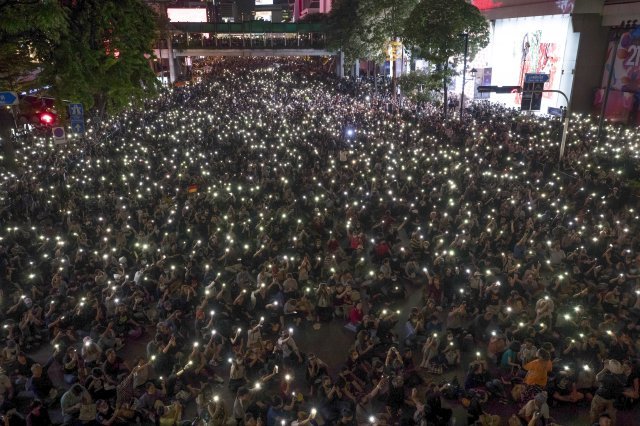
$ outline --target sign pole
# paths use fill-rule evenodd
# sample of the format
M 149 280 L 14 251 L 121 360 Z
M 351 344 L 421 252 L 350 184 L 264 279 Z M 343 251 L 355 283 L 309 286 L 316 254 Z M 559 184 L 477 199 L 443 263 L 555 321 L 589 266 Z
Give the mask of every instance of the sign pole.
M 563 132 L 561 141 L 559 157 L 559 161 L 561 162 L 563 158 L 565 149 L 566 141 L 568 133 L 569 122 L 568 105 L 567 107 L 563 112 L 563 117 L 564 121 L 563 128 Z

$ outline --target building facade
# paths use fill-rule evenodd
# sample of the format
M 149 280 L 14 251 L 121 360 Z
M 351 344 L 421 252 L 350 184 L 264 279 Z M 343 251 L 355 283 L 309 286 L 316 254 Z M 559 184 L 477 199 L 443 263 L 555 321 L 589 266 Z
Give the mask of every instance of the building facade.
M 618 121 L 638 123 L 638 106 L 640 98 L 640 32 L 633 29 L 634 20 L 640 23 L 640 1 L 620 0 L 472 0 L 491 22 L 491 38 L 489 46 L 473 59 L 469 68 L 476 71 L 474 77 L 467 75 L 467 82 L 472 81 L 465 90 L 466 97 L 483 97 L 475 89 L 479 85 L 520 85 L 526 73 L 540 73 L 549 74 L 549 81 L 544 89 L 561 90 L 570 98 L 570 109 L 577 112 L 588 113 L 598 112 L 602 105 L 609 79 L 609 70 L 614 64 L 607 104 L 607 117 Z M 563 97 L 553 94 L 545 94 L 541 111 L 546 113 L 548 108 L 566 106 Z M 491 98 L 515 106 L 519 104 L 520 95 L 512 94 L 501 95 L 491 94 Z

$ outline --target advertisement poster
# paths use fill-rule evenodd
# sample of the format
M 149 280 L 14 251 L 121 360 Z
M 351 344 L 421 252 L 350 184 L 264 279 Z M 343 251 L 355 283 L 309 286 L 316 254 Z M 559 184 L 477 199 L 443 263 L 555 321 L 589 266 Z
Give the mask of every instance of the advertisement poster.
M 572 62 L 577 53 L 577 44 L 574 39 L 570 15 L 549 15 L 543 16 L 497 20 L 490 44 L 483 54 L 486 62 L 486 68 L 491 67 L 491 84 L 500 86 L 523 85 L 526 74 L 549 74 L 549 79 L 543 88 L 547 90 L 562 90 L 570 97 L 572 72 L 571 73 Z M 498 95 L 492 94 L 490 99 L 518 108 L 521 102 L 521 94 L 510 94 Z M 543 93 L 541 111 L 546 111 L 548 107 L 564 106 L 564 100 L 559 100 L 556 93 Z M 563 74 L 563 67 L 568 67 Z
M 167 13 L 168 17 L 171 22 L 207 22 L 207 8 L 167 8 Z
M 617 90 L 610 90 L 605 113 L 605 118 L 611 121 L 619 123 L 628 123 L 634 103 L 634 94 L 630 92 L 625 92 Z M 600 114 L 600 113 L 605 95 L 605 89 L 598 89 L 595 94 L 594 107 L 594 114 Z
M 603 77 L 601 87 L 606 87 L 611 69 L 612 54 L 615 54 L 614 70 L 611 85 L 611 89 L 629 92 L 640 92 L 640 28 L 632 31 L 628 31 L 621 34 L 619 39 L 616 44 L 616 35 L 612 33 L 612 39 L 609 44 Z
M 521 53 L 519 74 L 517 83 L 520 87 L 524 86 L 526 74 L 532 73 L 539 74 L 549 74 L 549 81 L 545 85 L 545 89 L 550 89 L 554 87 L 554 83 L 558 73 L 558 63 L 560 59 L 559 48 L 558 43 L 550 40 L 543 41 L 543 34 L 542 30 L 533 31 L 525 33 L 522 39 L 522 49 Z M 543 93 L 544 98 L 550 99 L 553 93 Z M 522 94 L 516 95 L 516 101 L 520 102 Z
M 476 90 L 478 86 L 490 86 L 492 81 L 492 68 L 481 68 L 477 69 L 477 73 L 475 77 L 474 86 L 474 99 L 488 99 L 490 94 L 486 92 L 484 93 L 480 93 Z

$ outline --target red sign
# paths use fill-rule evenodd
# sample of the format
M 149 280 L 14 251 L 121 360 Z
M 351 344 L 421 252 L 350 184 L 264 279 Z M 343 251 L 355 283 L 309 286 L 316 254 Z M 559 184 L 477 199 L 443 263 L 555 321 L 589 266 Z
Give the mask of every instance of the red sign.
M 513 8 L 511 7 L 526 6 L 531 5 L 531 0 L 472 0 L 472 4 L 482 11 L 484 11 L 506 7 Z M 544 0 L 536 2 L 537 3 L 550 4 L 559 13 L 566 14 L 572 12 L 575 4 L 575 0 Z M 549 11 L 549 8 L 545 9 Z

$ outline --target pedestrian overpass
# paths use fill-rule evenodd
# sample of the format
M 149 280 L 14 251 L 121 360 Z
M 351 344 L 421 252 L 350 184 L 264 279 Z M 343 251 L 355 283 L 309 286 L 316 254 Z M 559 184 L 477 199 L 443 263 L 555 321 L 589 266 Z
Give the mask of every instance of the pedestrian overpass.
M 324 23 L 313 22 L 291 23 L 274 23 L 266 21 L 250 21 L 237 23 L 228 23 L 172 22 L 166 39 L 159 40 L 154 50 L 155 56 L 162 61 L 168 59 L 170 82 L 175 81 L 182 58 L 188 58 L 208 56 L 299 56 L 336 57 L 336 72 L 342 76 L 344 62 L 342 54 L 328 48 L 326 37 L 326 27 Z

